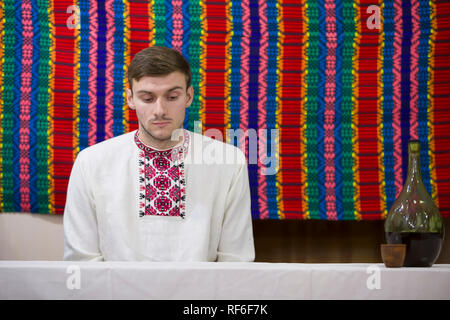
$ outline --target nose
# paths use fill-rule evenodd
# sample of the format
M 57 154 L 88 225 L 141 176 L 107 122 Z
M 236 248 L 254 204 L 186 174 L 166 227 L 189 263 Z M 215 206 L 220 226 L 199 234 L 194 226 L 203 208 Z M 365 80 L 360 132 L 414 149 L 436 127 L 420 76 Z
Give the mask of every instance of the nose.
M 163 98 L 158 98 L 155 103 L 155 105 L 154 112 L 156 117 L 162 117 L 166 115 L 165 107 L 163 102 L 162 99 Z

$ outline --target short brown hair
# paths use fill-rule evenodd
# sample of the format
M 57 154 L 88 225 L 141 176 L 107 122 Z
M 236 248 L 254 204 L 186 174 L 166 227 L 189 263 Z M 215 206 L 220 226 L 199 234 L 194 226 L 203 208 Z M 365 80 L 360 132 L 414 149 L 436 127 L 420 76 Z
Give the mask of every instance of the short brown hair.
M 132 88 L 132 79 L 139 81 L 142 77 L 149 76 L 164 76 L 176 71 L 182 72 L 186 77 L 186 89 L 190 87 L 191 83 L 191 75 L 190 66 L 186 59 L 177 51 L 168 47 L 158 46 L 153 46 L 142 50 L 135 55 L 128 68 L 128 79 L 131 90 Z

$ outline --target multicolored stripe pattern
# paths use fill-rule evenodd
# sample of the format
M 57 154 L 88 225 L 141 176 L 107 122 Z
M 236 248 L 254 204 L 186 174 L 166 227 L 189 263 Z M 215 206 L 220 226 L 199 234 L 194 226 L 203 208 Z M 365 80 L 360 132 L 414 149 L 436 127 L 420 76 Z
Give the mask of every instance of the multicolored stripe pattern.
M 0 211 L 63 214 L 68 180 L 73 163 L 79 151 L 93 144 L 136 129 L 138 124 L 135 112 L 127 107 L 125 94 L 127 65 L 138 51 L 152 45 L 168 46 L 180 51 L 190 61 L 195 98 L 186 115 L 184 127 L 192 131 L 201 129 L 206 134 L 241 147 L 248 157 L 253 219 L 383 220 L 401 190 L 407 169 L 407 146 L 410 139 L 420 139 L 423 182 L 445 217 L 450 217 L 450 94 L 450 2 L 443 0 L 280 0 L 207 1 L 165 0 L 160 1 L 122 0 L 9 0 L 0 2 Z M 242 136 L 231 140 L 229 130 L 241 130 Z M 277 171 L 269 170 L 275 160 Z

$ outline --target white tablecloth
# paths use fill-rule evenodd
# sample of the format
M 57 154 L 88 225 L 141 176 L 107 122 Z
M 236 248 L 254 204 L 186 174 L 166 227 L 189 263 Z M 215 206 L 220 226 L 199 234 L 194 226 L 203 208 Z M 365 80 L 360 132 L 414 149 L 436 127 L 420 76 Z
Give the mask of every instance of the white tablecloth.
M 383 264 L 309 264 L 287 263 L 206 263 L 116 262 L 85 262 L 13 261 L 0 261 L 0 299 L 179 299 L 184 300 L 211 299 L 236 300 L 247 299 L 251 300 L 296 299 L 450 299 L 450 265 L 435 265 L 430 268 L 385 268 Z

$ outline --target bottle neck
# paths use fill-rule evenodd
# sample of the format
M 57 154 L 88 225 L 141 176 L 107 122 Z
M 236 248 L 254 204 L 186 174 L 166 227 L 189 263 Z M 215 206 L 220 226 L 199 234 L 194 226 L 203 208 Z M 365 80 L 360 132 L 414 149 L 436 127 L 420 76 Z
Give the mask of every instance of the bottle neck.
M 418 183 L 422 183 L 421 173 L 420 160 L 420 153 L 418 152 L 410 152 L 409 155 L 408 171 L 407 175 L 407 179 L 406 183 L 411 183 L 413 182 Z

